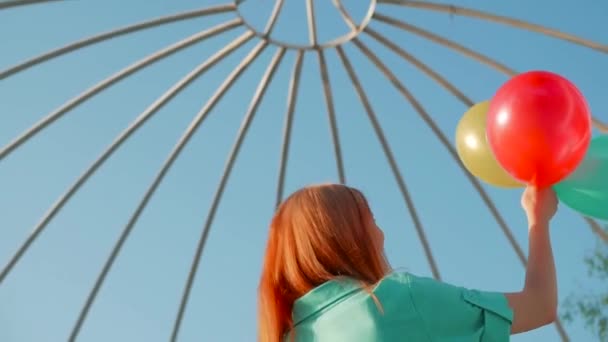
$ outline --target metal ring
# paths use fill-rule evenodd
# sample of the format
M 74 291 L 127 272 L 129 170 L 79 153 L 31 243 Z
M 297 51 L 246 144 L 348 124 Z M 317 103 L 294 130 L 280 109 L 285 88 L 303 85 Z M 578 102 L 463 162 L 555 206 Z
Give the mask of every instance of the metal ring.
M 370 0 L 368 10 L 365 16 L 359 25 L 358 25 L 356 30 L 353 30 L 337 38 L 325 43 L 313 45 L 312 44 L 306 45 L 293 44 L 272 38 L 268 35 L 255 29 L 254 27 L 250 25 L 242 14 L 239 5 L 246 1 L 244 0 L 235 0 L 234 3 L 236 7 L 235 12 L 238 17 L 242 20 L 244 26 L 245 26 L 259 38 L 265 40 L 270 44 L 288 49 L 305 50 L 317 50 L 336 47 L 347 43 L 357 37 L 362 32 L 363 32 L 372 20 L 377 6 L 377 0 Z

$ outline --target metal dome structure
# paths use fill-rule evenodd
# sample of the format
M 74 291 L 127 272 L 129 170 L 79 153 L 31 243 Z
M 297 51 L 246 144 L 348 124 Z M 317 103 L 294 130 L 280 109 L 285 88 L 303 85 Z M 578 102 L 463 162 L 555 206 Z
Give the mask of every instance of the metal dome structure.
M 222 177 L 216 189 L 200 235 L 181 298 L 170 340 L 177 341 L 185 311 L 211 227 L 234 164 L 254 116 L 278 67 L 288 51 L 296 54 L 288 91 L 276 193 L 276 205 L 284 196 L 285 171 L 288 159 L 293 119 L 299 90 L 303 59 L 307 56 L 317 59 L 320 66 L 317 77 L 322 81 L 327 117 L 330 127 L 336 166 L 340 183 L 346 180 L 333 96 L 326 57 L 329 50 L 336 53 L 366 113 L 384 153 L 410 215 L 434 277 L 441 280 L 441 275 L 430 244 L 407 186 L 366 92 L 362 86 L 357 69 L 342 46 L 349 44 L 355 46 L 413 107 L 463 172 L 499 226 L 523 266 L 527 263 L 525 253 L 492 199 L 479 181 L 464 168 L 450 140 L 421 103 L 404 83 L 359 36 L 367 35 L 428 76 L 465 105 L 472 106 L 475 102 L 442 75 L 398 45 L 393 40 L 370 27 L 370 22 L 377 22 L 405 31 L 443 46 L 508 76 L 517 75 L 515 70 L 479 52 L 423 28 L 378 12 L 377 8 L 392 7 L 396 10 L 407 8 L 446 13 L 456 16 L 464 16 L 537 33 L 579 45 L 608 55 L 608 46 L 542 26 L 511 18 L 464 7 L 425 1 L 391 0 L 370 0 L 367 12 L 360 22 L 356 22 L 340 0 L 332 0 L 333 4 L 350 31 L 334 40 L 319 42 L 315 14 L 315 0 L 305 0 L 307 11 L 309 44 L 297 44 L 276 39 L 274 28 L 285 1 L 276 0 L 264 30 L 259 30 L 247 21 L 240 9 L 245 0 L 238 0 L 230 3 L 160 17 L 119 28 L 82 39 L 31 58 L 0 71 L 0 80 L 7 81 L 15 74 L 86 47 L 132 33 L 175 22 L 221 14 L 233 14 L 233 19 L 190 36 L 148 56 L 120 70 L 79 94 L 48 114 L 5 146 L 0 146 L 0 166 L 8 156 L 19 152 L 19 148 L 75 108 L 119 82 L 155 63 L 188 47 L 237 28 L 243 30 L 242 34 L 219 50 L 176 83 L 144 111 L 126 128 L 115 139 L 55 202 L 38 222 L 29 235 L 15 250 L 10 260 L 0 260 L 0 287 L 53 219 L 88 180 L 129 138 L 163 107 L 189 85 L 247 42 L 257 41 L 256 45 L 226 78 L 196 115 L 168 156 L 122 230 L 86 299 L 70 334 L 69 341 L 76 341 L 100 290 L 139 218 L 172 166 L 210 112 L 245 71 L 265 49 L 274 49 L 274 55 L 259 82 L 227 159 Z M 0 2 L 0 10 L 55 1 L 51 0 L 18 0 Z M 608 243 L 608 236 L 594 219 L 585 218 L 590 228 L 603 240 Z M 598 131 L 608 133 L 608 124 L 594 117 L 593 124 Z M 563 341 L 569 341 L 568 334 L 558 320 L 555 325 Z

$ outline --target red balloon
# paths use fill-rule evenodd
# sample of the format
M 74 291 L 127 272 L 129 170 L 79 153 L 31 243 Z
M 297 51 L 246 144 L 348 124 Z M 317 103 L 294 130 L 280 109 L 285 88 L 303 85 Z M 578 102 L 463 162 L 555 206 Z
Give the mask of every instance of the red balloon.
M 491 101 L 487 117 L 487 136 L 489 144 L 495 155 L 497 160 L 507 172 L 520 181 L 540 187 L 551 186 L 569 175 L 581 162 L 590 144 L 591 132 L 591 115 L 587 104 L 581 92 L 568 80 L 556 74 L 543 71 L 533 71 L 518 75 L 507 82 L 500 88 Z

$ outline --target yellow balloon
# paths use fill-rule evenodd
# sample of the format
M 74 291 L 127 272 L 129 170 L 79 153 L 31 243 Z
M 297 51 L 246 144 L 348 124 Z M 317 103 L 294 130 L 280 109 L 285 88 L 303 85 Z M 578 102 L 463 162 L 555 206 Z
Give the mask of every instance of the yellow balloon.
M 519 182 L 507 173 L 501 166 L 495 158 L 486 138 L 486 119 L 489 106 L 489 101 L 485 101 L 477 104 L 472 107 L 464 114 L 459 123 L 456 130 L 456 146 L 459 157 L 469 172 L 486 183 L 496 186 L 506 188 L 514 188 L 523 187 L 523 184 Z

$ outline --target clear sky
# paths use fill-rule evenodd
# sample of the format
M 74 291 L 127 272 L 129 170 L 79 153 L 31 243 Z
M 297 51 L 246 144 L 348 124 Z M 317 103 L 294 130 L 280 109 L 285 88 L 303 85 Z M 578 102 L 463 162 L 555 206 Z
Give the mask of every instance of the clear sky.
M 229 73 L 258 41 L 254 38 L 184 90 L 147 123 L 105 163 L 47 227 L 0 287 L 0 342 L 44 342 L 65 341 L 95 279 L 116 240 L 158 170 L 190 121 Z M 269 46 L 215 108 L 178 159 L 141 216 L 112 269 L 81 331 L 79 341 L 165 341 L 169 338 L 192 257 L 229 152 L 257 84 L 277 48 Z M 250 128 L 213 223 L 182 326 L 180 341 L 254 341 L 256 290 L 268 223 L 273 211 L 288 84 L 295 54 L 287 52 Z M 515 291 L 523 285 L 524 271 L 502 232 L 453 160 L 409 104 L 352 44 L 345 46 L 384 129 L 416 205 L 445 281 L 482 290 Z M 179 79 L 245 30 L 237 28 L 180 52 L 137 73 L 81 105 L 0 162 L 0 265 L 4 265 L 47 210 L 123 129 Z M 0 81 L 0 147 L 5 145 L 28 127 L 81 92 L 133 62 L 176 41 L 235 17 L 229 13 L 166 25 L 101 43 L 52 60 Z M 518 71 L 542 69 L 558 72 L 575 82 L 585 94 L 595 115 L 608 121 L 608 55 L 537 34 L 478 20 L 407 8 L 382 5 L 377 11 L 420 26 L 493 57 Z M 364 190 L 386 235 L 386 249 L 392 265 L 424 276 L 431 273 L 404 203 L 364 111 L 334 50 L 327 54 L 348 183 Z M 217 1 L 108 0 L 95 2 L 69 1 L 0 11 L 0 71 L 43 52 L 87 36 L 151 18 L 221 3 Z M 306 184 L 338 180 L 316 58 L 308 53 L 305 58 L 286 179 L 288 193 Z M 605 43 L 608 3 L 599 0 L 573 1 L 535 0 L 498 1 L 462 0 L 459 4 L 528 20 Z M 504 75 L 441 46 L 378 22 L 371 22 L 374 28 L 445 76 L 475 101 L 487 100 L 506 79 Z M 552 231 L 558 270 L 560 301 L 575 291 L 589 291 L 601 285 L 589 282 L 582 260 L 597 241 L 578 214 L 564 207 L 557 216 Z M 362 38 L 413 92 L 451 139 L 465 106 L 429 78 L 364 34 Z M 526 247 L 527 230 L 519 203 L 520 191 L 487 188 L 521 244 Z M 276 34 L 285 39 L 306 40 L 304 1 L 292 3 L 285 12 L 297 16 L 279 20 Z M 255 27 L 262 27 L 273 1 L 250 0 L 244 15 Z M 337 15 L 319 14 L 320 39 L 326 40 L 346 28 Z M 514 341 L 558 341 L 554 326 L 515 337 Z M 566 327 L 574 342 L 591 340 L 580 322 Z M 320 13 L 330 7 L 317 1 Z

